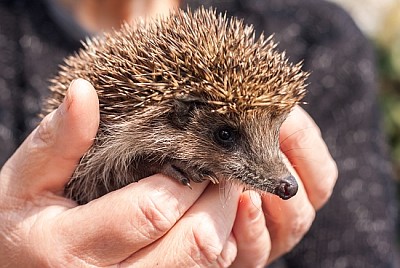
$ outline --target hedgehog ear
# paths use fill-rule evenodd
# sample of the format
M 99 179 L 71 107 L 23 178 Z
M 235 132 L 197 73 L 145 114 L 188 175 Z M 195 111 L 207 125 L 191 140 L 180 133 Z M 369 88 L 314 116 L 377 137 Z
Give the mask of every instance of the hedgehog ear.
M 172 125 L 180 129 L 185 129 L 188 124 L 191 120 L 193 115 L 193 110 L 202 104 L 197 100 L 193 99 L 187 100 L 189 99 L 184 99 L 186 100 L 174 100 L 172 104 L 172 108 L 170 113 L 168 114 L 168 118 Z

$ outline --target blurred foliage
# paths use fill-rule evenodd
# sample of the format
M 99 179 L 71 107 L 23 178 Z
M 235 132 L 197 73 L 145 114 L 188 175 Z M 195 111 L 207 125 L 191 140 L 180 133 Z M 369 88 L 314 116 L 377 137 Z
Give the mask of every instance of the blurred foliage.
M 386 130 L 389 143 L 396 173 L 398 180 L 400 184 L 400 81 L 392 80 L 384 75 L 381 76 L 382 80 L 382 91 L 380 95 L 381 100 L 381 104 L 384 115 L 384 125 Z
M 388 137 L 395 169 L 399 183 L 400 183 L 400 3 L 396 3 L 387 15 L 385 20 L 382 25 L 381 30 L 375 38 L 379 57 L 379 64 L 381 83 L 381 95 L 380 93 L 382 107 L 384 114 L 384 123 Z
M 382 73 L 386 76 L 385 78 L 399 82 L 400 80 L 400 1 L 393 6 L 393 7 L 387 15 L 381 27 L 381 31 L 377 34 L 376 38 L 378 46 L 383 50 L 383 60 L 381 67 L 383 68 Z M 400 88 L 397 90 L 400 91 Z
M 397 180 L 397 185 L 398 201 L 400 205 L 400 2 L 398 1 L 388 13 L 379 32 L 375 37 L 376 44 L 378 52 L 381 87 L 380 96 L 385 128 L 387 133 L 392 159 Z M 398 240 L 400 244 L 400 222 L 398 222 Z

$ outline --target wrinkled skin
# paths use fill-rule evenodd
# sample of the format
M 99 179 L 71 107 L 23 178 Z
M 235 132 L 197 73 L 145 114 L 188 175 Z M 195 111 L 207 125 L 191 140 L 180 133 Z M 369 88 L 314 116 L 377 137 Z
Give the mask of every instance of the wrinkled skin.
M 318 128 L 309 116 L 301 108 L 295 108 L 280 129 L 280 147 L 295 168 L 291 171 L 299 182 L 298 193 L 292 198 L 285 201 L 275 196 L 265 195 L 260 197 L 256 192 L 231 187 L 225 202 L 221 202 L 220 188 L 206 182 L 193 184 L 190 190 L 159 174 L 129 185 L 81 206 L 63 197 L 63 189 L 83 154 L 91 145 L 96 134 L 99 120 L 99 111 L 96 93 L 92 86 L 80 78 L 71 85 L 63 104 L 54 112 L 44 118 L 39 127 L 35 129 L 2 168 L 0 175 L 0 267 L 152 267 L 157 264 L 161 267 L 263 267 L 294 247 L 307 231 L 313 221 L 316 211 L 329 199 L 337 177 L 337 168 L 329 153 Z

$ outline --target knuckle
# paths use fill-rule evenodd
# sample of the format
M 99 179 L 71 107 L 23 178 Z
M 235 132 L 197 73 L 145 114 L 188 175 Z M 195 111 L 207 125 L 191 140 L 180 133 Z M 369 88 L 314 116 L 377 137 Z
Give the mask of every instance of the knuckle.
M 36 130 L 34 137 L 33 135 L 33 140 L 35 145 L 40 147 L 43 146 L 49 146 L 53 145 L 56 141 L 55 125 L 51 122 L 54 120 L 52 120 L 55 115 L 56 111 L 54 111 L 43 119 Z
M 221 253 L 217 259 L 216 266 L 219 267 L 230 267 L 236 258 L 237 256 L 238 251 L 236 242 L 233 236 L 234 235 L 232 235 L 225 245 Z
M 332 193 L 333 189 L 326 187 L 326 185 L 323 185 L 319 187 L 314 194 L 314 198 L 313 203 L 314 205 L 317 209 L 324 205 L 329 199 Z
M 281 148 L 284 152 L 287 157 L 292 158 L 291 156 L 292 154 L 294 158 L 300 153 L 301 155 L 303 152 L 298 149 L 305 148 L 313 148 L 315 143 L 316 139 L 320 139 L 320 137 L 316 135 L 314 130 L 310 128 L 304 127 L 294 132 L 288 136 L 284 140 L 281 144 Z
M 175 223 L 178 217 L 178 216 L 173 212 L 177 210 L 172 207 L 171 209 L 163 209 L 161 202 L 155 200 L 152 195 L 143 196 L 138 199 L 138 216 L 133 219 L 129 224 L 132 229 L 132 225 L 140 230 L 145 230 L 147 231 L 143 234 L 151 238 L 159 237 L 166 233 Z M 145 228 L 142 227 L 145 226 Z
M 286 237 L 288 238 L 283 245 L 282 252 L 282 253 L 286 253 L 290 251 L 294 248 L 295 245 L 297 245 L 310 228 L 315 218 L 315 213 L 314 209 L 311 208 L 306 211 L 301 212 L 298 217 L 291 222 L 290 226 L 288 226 L 288 230 L 290 235 Z
M 305 148 L 309 147 L 310 144 L 314 144 L 316 136 L 317 135 L 314 129 L 310 128 L 305 128 L 304 131 L 301 131 L 296 134 L 298 135 L 293 135 L 293 142 L 294 146 L 297 146 L 294 148 Z
M 316 196 L 316 207 L 319 208 L 325 204 L 329 199 L 331 196 L 336 182 L 338 177 L 338 170 L 336 164 L 333 160 L 329 160 L 331 161 L 326 161 L 326 164 L 324 168 L 325 172 L 325 179 L 320 181 L 322 182 L 315 186 L 318 188 L 313 192 Z
M 297 239 L 296 243 L 307 233 L 311 226 L 315 218 L 315 210 L 310 206 L 307 210 L 303 212 L 301 216 L 297 217 L 297 220 L 293 221 L 292 225 L 291 226 L 291 232 L 296 241 Z
M 331 187 L 330 187 L 332 190 L 337 180 L 338 176 L 338 169 L 335 161 L 331 158 L 330 161 L 327 161 L 327 166 L 326 171 L 327 169 L 327 174 L 330 174 L 327 176 L 327 180 L 329 184 L 330 182 Z
M 200 228 L 193 229 L 189 236 L 189 254 L 195 263 L 201 267 L 208 266 L 216 264 L 218 259 L 222 252 L 223 248 L 222 244 L 218 241 L 216 233 L 213 235 L 209 232 L 205 232 L 203 228 L 199 227 Z
M 298 121 L 300 124 L 301 125 L 307 129 L 311 129 L 316 132 L 314 133 L 320 136 L 321 135 L 321 131 L 320 129 L 313 119 L 305 110 L 298 106 L 296 108 L 298 113 L 300 113 L 301 114 L 300 119 L 301 117 L 300 121 Z
M 230 267 L 232 264 L 235 258 L 231 256 L 225 256 L 221 255 L 217 260 L 216 265 L 214 266 L 223 268 L 226 267 Z

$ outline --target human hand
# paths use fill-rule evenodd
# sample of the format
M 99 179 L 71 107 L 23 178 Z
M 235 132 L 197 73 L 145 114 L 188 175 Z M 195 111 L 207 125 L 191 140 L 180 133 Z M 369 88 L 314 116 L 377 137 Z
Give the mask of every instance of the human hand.
M 338 175 L 337 167 L 328 150 L 318 127 L 308 114 L 301 107 L 296 107 L 281 127 L 280 140 L 281 149 L 289 161 L 288 166 L 295 177 L 299 185 L 298 193 L 289 200 L 283 200 L 274 195 L 268 194 L 261 197 L 255 192 L 247 191 L 242 194 L 238 209 L 237 217 L 233 228 L 233 232 L 237 245 L 237 256 L 232 267 L 263 267 L 289 251 L 297 244 L 309 229 L 315 217 L 316 211 L 322 207 L 330 197 Z
M 0 177 L 0 242 L 3 246 L 0 250 L 0 266 L 24 267 L 39 266 L 112 266 L 118 264 L 125 266 L 132 264 L 145 267 L 157 263 L 163 266 L 185 266 L 204 265 L 227 266 L 237 257 L 234 264 L 252 264 L 256 258 L 251 259 L 245 253 L 250 251 L 250 256 L 261 257 L 257 259 L 266 260 L 271 246 L 264 216 L 260 217 L 261 203 L 254 199 L 248 191 L 242 194 L 240 189 L 232 188 L 229 192 L 229 199 L 221 203 L 220 189 L 215 186 L 195 183 L 189 195 L 186 188 L 160 175 L 156 175 L 109 194 L 90 203 L 79 207 L 73 202 L 62 197 L 63 187 L 68 180 L 81 156 L 91 144 L 97 130 L 98 120 L 98 105 L 96 95 L 91 86 L 82 80 L 77 80 L 72 86 L 64 103 L 57 111 L 46 117 L 38 128 L 27 139 L 1 170 Z M 251 236 L 258 235 L 261 229 L 262 236 L 251 243 L 245 244 Z M 277 254 L 282 254 L 283 247 L 275 247 Z M 264 200 L 264 206 L 274 197 Z
M 289 116 L 281 128 L 280 142 L 282 151 L 287 158 L 289 168 L 298 181 L 299 187 L 297 195 L 288 200 L 283 200 L 274 195 L 269 194 L 261 196 L 253 191 L 241 192 L 235 221 L 230 234 L 230 229 L 226 229 L 223 238 L 227 240 L 205 244 L 198 243 L 196 249 L 201 248 L 203 256 L 207 256 L 206 261 L 190 263 L 189 267 L 199 263 L 203 266 L 229 267 L 263 267 L 289 251 L 298 243 L 310 227 L 314 219 L 316 211 L 322 207 L 330 197 L 337 178 L 337 168 L 321 136 L 320 130 L 308 114 L 301 107 L 296 107 Z M 213 200 L 209 207 L 205 206 L 203 212 L 221 203 L 218 199 L 218 192 L 214 192 Z M 233 205 L 236 201 L 240 190 L 234 189 L 230 192 L 232 198 L 227 204 Z M 232 217 L 226 217 L 224 229 L 231 226 Z M 171 234 L 177 237 L 182 230 L 181 226 Z M 219 213 L 227 213 L 222 206 L 213 217 L 217 217 Z M 203 241 L 212 241 L 213 234 Z M 200 229 L 198 234 L 208 234 L 205 228 L 203 233 Z M 163 251 L 154 250 L 154 256 L 159 256 L 158 252 Z M 179 267 L 186 267 L 187 262 L 183 262 Z M 192 228 L 197 225 L 187 224 L 187 227 Z M 198 251 L 188 251 L 188 256 L 194 256 L 189 254 Z M 168 247 L 168 243 L 160 242 Z M 199 220 L 199 226 L 204 223 Z M 210 189 L 216 188 L 210 185 Z
M 176 182 L 161 175 L 155 175 L 108 194 L 83 206 L 79 206 L 62 196 L 63 190 L 81 156 L 90 147 L 97 131 L 99 119 L 98 100 L 95 92 L 91 85 L 83 80 L 76 80 L 70 87 L 67 97 L 59 108 L 44 119 L 3 167 L 0 174 L 0 267 L 79 267 L 118 266 L 125 267 L 133 264 L 137 267 L 149 267 L 157 263 L 162 267 L 170 267 L 205 266 L 211 264 L 229 265 L 236 255 L 236 244 L 231 233 L 237 210 L 238 202 L 242 190 L 232 187 L 225 202 L 221 202 L 220 187 L 205 183 L 192 185 L 191 191 Z

